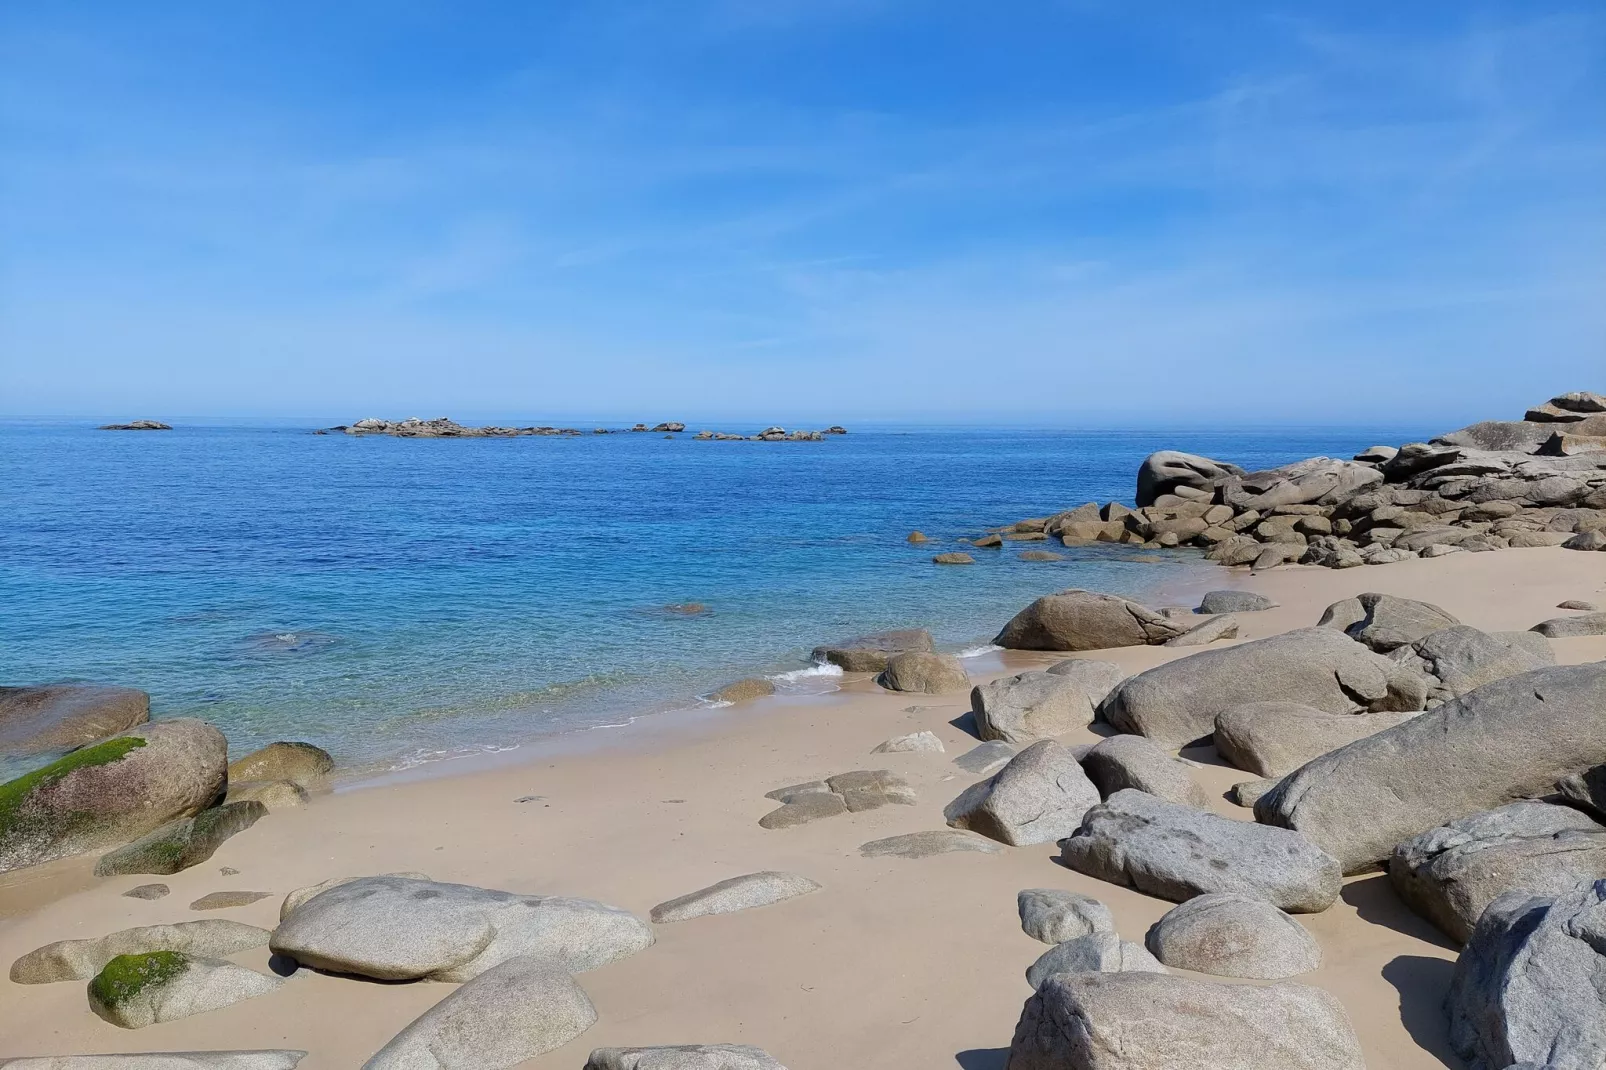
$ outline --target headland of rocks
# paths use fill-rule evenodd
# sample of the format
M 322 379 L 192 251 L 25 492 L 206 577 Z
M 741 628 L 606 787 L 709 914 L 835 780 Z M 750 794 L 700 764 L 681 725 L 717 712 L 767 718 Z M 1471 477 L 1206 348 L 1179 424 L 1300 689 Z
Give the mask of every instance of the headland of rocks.
M 684 433 L 687 425 L 678 421 L 663 422 L 650 426 L 641 422 L 627 428 L 598 427 L 588 432 L 575 428 L 548 426 L 509 427 L 505 426 L 465 426 L 445 417 L 426 420 L 415 417 L 399 421 L 369 418 L 312 432 L 321 435 L 340 433 L 355 436 L 377 435 L 406 438 L 493 438 L 535 436 L 562 436 L 603 435 L 625 433 L 659 433 L 672 436 Z M 848 434 L 845 427 L 834 425 L 823 430 L 787 430 L 778 426 L 771 426 L 751 435 L 703 430 L 690 437 L 699 440 L 740 441 L 823 441 L 827 436 Z

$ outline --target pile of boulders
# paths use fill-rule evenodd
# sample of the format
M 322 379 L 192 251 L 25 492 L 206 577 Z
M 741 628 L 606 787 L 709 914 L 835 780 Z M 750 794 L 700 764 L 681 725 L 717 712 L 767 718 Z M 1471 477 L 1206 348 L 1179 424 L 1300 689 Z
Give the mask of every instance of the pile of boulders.
M 529 436 L 576 436 L 583 433 L 577 429 L 546 426 L 512 427 L 496 426 L 468 427 L 445 417 L 426 420 L 415 417 L 397 421 L 368 417 L 349 425 L 339 425 L 313 432 L 317 434 L 342 433 L 355 436 L 376 435 L 415 438 L 512 437 Z
M 1529 411 L 1523 421 L 1479 423 L 1424 443 L 1373 447 L 1348 460 L 1318 457 L 1268 471 L 1248 472 L 1227 462 L 1169 450 L 1150 455 L 1139 468 L 1134 509 L 1118 503 L 1091 503 L 1050 516 L 1024 520 L 975 545 L 996 545 L 998 539 L 1057 536 L 1069 546 L 1122 543 L 1161 548 L 1194 545 L 1217 563 L 1265 568 L 1292 562 L 1344 568 L 1466 551 L 1558 545 L 1581 550 L 1606 550 L 1606 396 L 1581 392 L 1561 396 Z
M 693 436 L 696 440 L 733 441 L 821 441 L 828 435 L 847 434 L 846 429 L 839 426 L 834 426 L 824 430 L 797 430 L 789 432 L 778 426 L 771 426 L 753 435 L 744 435 L 737 433 L 702 431 Z

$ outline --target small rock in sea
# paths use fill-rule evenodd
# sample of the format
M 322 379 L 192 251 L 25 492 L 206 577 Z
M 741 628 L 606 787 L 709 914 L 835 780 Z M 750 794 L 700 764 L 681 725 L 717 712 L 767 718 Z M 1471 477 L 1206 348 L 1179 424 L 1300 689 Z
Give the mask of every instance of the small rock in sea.
M 944 753 L 944 747 L 940 739 L 932 732 L 925 730 L 887 740 L 873 749 L 872 753 L 901 753 L 924 752 Z
M 967 553 L 955 551 L 942 553 L 933 556 L 932 562 L 939 565 L 968 565 L 974 563 L 974 559 Z
M 159 431 L 172 430 L 172 426 L 155 420 L 141 419 L 122 424 L 115 424 L 101 425 L 98 429 L 103 430 L 126 431 Z
M 125 955 L 164 951 L 219 958 L 266 945 L 272 935 L 268 930 L 224 919 L 209 919 L 168 924 L 136 927 L 95 938 L 58 941 L 41 947 L 18 958 L 10 967 L 10 980 L 19 984 L 36 984 L 88 979 L 95 976 L 114 958 Z
M 627 1048 L 603 1048 L 594 1050 L 582 1070 L 787 1070 L 778 1061 L 761 1049 L 746 1045 L 711 1044 L 706 1045 L 662 1046 Z
M 998 853 L 1004 849 L 1000 843 L 978 834 L 961 830 L 948 829 L 910 833 L 871 841 L 861 845 L 860 852 L 863 857 L 878 857 L 891 856 L 915 859 L 953 852 Z
M 991 775 L 1004 767 L 1015 755 L 1016 751 L 1010 744 L 1002 741 L 991 741 L 980 744 L 954 759 L 953 764 L 968 772 L 984 776 Z
M 722 687 L 708 696 L 709 701 L 719 703 L 736 704 L 774 695 L 776 691 L 773 681 L 762 677 L 750 677 L 733 682 Z
M 1040 550 L 1029 550 L 1020 554 L 1019 559 L 1023 561 L 1041 562 L 1058 561 L 1064 559 L 1064 555 L 1050 551 Z
M 267 976 L 225 960 L 193 957 L 180 952 L 159 951 L 115 957 L 88 983 L 89 1007 L 101 1018 L 123 1028 L 136 1029 L 228 1006 L 279 989 L 285 982 L 283 978 Z
M 221 891 L 208 894 L 192 902 L 189 908 L 193 911 L 204 911 L 233 908 L 250 904 L 269 897 L 273 893 L 253 891 Z
M 1028 889 L 1018 893 L 1017 906 L 1023 932 L 1034 939 L 1050 944 L 1060 944 L 1094 932 L 1114 932 L 1116 928 L 1113 916 L 1107 906 L 1095 898 L 1064 889 Z
M 918 530 L 910 533 L 907 537 L 906 541 L 912 544 L 924 543 L 929 541 L 928 537 Z
M 1220 976 L 1249 979 L 1278 980 L 1313 971 L 1321 966 L 1322 954 L 1318 942 L 1300 923 L 1262 898 L 1234 893 L 1216 893 L 1195 897 L 1172 909 L 1149 929 L 1146 942 L 1149 949 L 1164 965 Z
M 1601 606 L 1596 603 L 1583 600 L 1569 599 L 1558 604 L 1557 608 L 1568 610 L 1588 612 L 1598 612 L 1602 610 Z
M 146 900 L 153 900 L 162 898 L 170 893 L 170 889 L 166 884 L 158 883 L 151 883 L 137 886 L 123 893 L 124 897 Z
M 993 533 L 989 533 L 977 538 L 970 545 L 980 548 L 1001 548 L 1003 540 L 999 534 Z
M 689 602 L 690 603 L 670 604 L 663 607 L 664 612 L 674 615 L 685 616 L 691 616 L 704 615 L 710 612 L 709 607 L 703 603 Z
M 659 924 L 683 921 L 708 915 L 724 914 L 772 904 L 820 890 L 822 885 L 800 875 L 775 871 L 765 871 L 731 878 L 695 892 L 669 900 L 652 908 L 650 915 L 652 921 Z
M 812 652 L 812 661 L 834 664 L 847 672 L 862 672 L 879 673 L 886 669 L 890 656 L 905 652 L 935 652 L 935 646 L 929 631 L 922 629 L 899 629 L 848 639 L 832 644 L 817 646 Z

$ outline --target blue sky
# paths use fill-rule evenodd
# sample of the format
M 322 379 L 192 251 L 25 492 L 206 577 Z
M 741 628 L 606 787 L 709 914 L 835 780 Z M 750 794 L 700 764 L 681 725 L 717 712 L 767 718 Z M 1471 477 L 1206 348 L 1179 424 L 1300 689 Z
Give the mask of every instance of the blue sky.
M 0 4 L 0 413 L 122 416 L 215 415 L 867 419 L 1104 424 L 1463 419 L 1508 415 L 1559 390 L 1606 387 L 1606 20 L 1598 3 L 933 2 L 797 0 L 624 3 L 22 3 Z

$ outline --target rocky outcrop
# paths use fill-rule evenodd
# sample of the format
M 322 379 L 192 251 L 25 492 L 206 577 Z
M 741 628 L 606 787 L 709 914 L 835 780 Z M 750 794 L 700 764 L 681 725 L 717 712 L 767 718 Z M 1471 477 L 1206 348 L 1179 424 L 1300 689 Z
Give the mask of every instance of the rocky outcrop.
M 1059 974 L 1140 972 L 1165 973 L 1165 968 L 1143 945 L 1123 940 L 1114 931 L 1097 931 L 1060 943 L 1041 955 L 1026 971 L 1026 981 L 1036 991 L 1051 977 Z
M 969 788 L 945 808 L 944 817 L 952 828 L 974 831 L 1012 846 L 1052 842 L 1070 834 L 1080 826 L 1084 814 L 1099 801 L 1098 793 L 1069 749 L 1051 740 L 1042 740 L 1021 751 L 998 774 Z
M 1333 714 L 1297 703 L 1283 702 L 1258 702 L 1229 707 L 1216 716 L 1214 738 L 1217 754 L 1235 767 L 1265 778 L 1280 778 L 1322 755 L 1415 717 L 1415 712 L 1390 712 L 1366 714 Z
M 520 955 L 507 960 L 461 985 L 405 1028 L 364 1064 L 363 1070 L 418 1070 L 422 1068 L 503 1070 L 564 1045 L 586 1031 L 597 1019 L 597 1011 L 588 996 L 564 969 L 535 955 Z
M 113 959 L 123 955 L 170 951 L 200 957 L 220 958 L 268 944 L 271 933 L 261 928 L 221 919 L 204 920 L 130 928 L 97 938 L 60 941 L 41 947 L 15 960 L 10 970 L 10 980 L 20 984 L 35 984 L 88 979 L 96 975 Z
M 838 643 L 816 647 L 811 655 L 815 662 L 834 664 L 846 671 L 878 673 L 886 669 L 889 658 L 897 653 L 914 652 L 932 653 L 935 649 L 930 633 L 923 629 L 901 629 L 844 640 Z
M 592 1052 L 583 1070 L 787 1070 L 784 1066 L 762 1049 L 746 1045 L 705 1045 L 663 1046 L 631 1048 L 602 1048 Z
M 1320 945 L 1300 923 L 1262 898 L 1229 893 L 1219 893 L 1196 897 L 1176 906 L 1149 929 L 1146 939 L 1147 947 L 1163 965 L 1220 976 L 1252 979 L 1279 980 L 1319 969 L 1322 959 Z
M 1212 734 L 1217 714 L 1228 708 L 1252 702 L 1294 702 L 1334 714 L 1420 709 L 1427 687 L 1421 677 L 1334 630 L 1320 627 L 1293 631 L 1226 649 L 1202 652 L 1155 667 L 1126 680 L 1100 705 L 1099 716 L 1121 731 L 1143 735 L 1162 743 L 1179 747 Z
M 1606 881 L 1593 881 L 1558 897 L 1532 897 L 1518 891 L 1499 898 L 1485 910 L 1457 961 L 1446 1001 L 1452 1046 L 1467 1062 L 1469 1070 L 1501 1070 L 1519 1063 L 1561 1070 L 1591 1070 L 1606 1063 L 1606 896 Z
M 1301 836 L 1286 830 L 1233 820 L 1187 806 L 1167 802 L 1143 792 L 1125 790 L 1089 810 L 1080 828 L 1061 844 L 1061 859 L 1069 868 L 1112 883 L 1129 886 L 1152 896 L 1178 902 L 1206 893 L 1231 892 L 1262 897 L 1283 910 L 1300 913 L 1323 911 L 1337 899 L 1342 881 L 1338 861 Z
M 1552 791 L 1561 779 L 1606 761 L 1606 735 L 1600 732 L 1600 711 L 1606 707 L 1606 663 L 1545 668 L 1499 680 L 1405 722 L 1313 760 L 1285 778 L 1255 804 L 1258 821 L 1297 830 L 1342 862 L 1346 873 L 1359 872 L 1387 859 L 1401 841 L 1458 818 Z
M 978 685 L 971 692 L 971 706 L 978 734 L 984 741 L 1002 741 L 1017 745 L 1064 734 L 1092 723 L 1095 703 L 1083 682 L 1075 677 L 1032 671 Z
M 143 724 L 149 720 L 149 696 L 144 692 L 133 688 L 77 684 L 54 684 L 22 687 L 0 687 L 0 756 L 37 754 L 82 746 Z
M 171 425 L 153 420 L 142 419 L 120 424 L 99 425 L 98 430 L 125 431 L 164 431 L 173 429 Z
M 134 1029 L 223 1008 L 276 990 L 284 985 L 284 978 L 264 975 L 222 959 L 200 958 L 173 951 L 159 951 L 115 957 L 88 983 L 88 997 L 91 1010 L 106 1021 L 123 1028 Z
M 1533 633 L 1485 633 L 1471 627 L 1460 625 L 1429 633 L 1409 644 L 1398 647 L 1389 655 L 1396 663 L 1422 676 L 1428 685 L 1426 705 L 1431 707 L 1502 678 L 1555 664 L 1554 654 L 1548 643 Z
M 1183 1068 L 1276 1068 L 1280 1070 L 1366 1070 L 1363 1055 L 1348 1016 L 1337 999 L 1320 989 L 1287 982 L 1261 987 L 1210 982 L 1147 972 L 1063 973 L 1049 977 L 1025 1005 L 1009 1052 L 1009 1070 L 1179 1070 Z
M 651 921 L 660 924 L 687 920 L 713 914 L 724 914 L 767 905 L 820 890 L 821 885 L 801 875 L 774 871 L 765 871 L 731 878 L 695 892 L 669 900 L 654 907 L 650 913 Z
M 271 950 L 313 968 L 383 980 L 466 981 L 517 955 L 538 955 L 573 973 L 593 969 L 645 949 L 655 941 L 651 928 L 628 912 L 592 900 L 532 895 L 399 877 L 366 877 L 337 884 L 303 901 L 286 915 L 272 937 Z
M 1140 466 L 1137 477 L 1136 504 L 1140 507 L 1152 506 L 1163 495 L 1175 495 L 1179 489 L 1204 494 L 1219 481 L 1233 475 L 1242 475 L 1244 471 L 1236 466 L 1197 455 L 1174 451 L 1162 451 L 1149 455 Z
M 1116 932 L 1113 916 L 1107 906 L 1093 897 L 1062 889 L 1028 889 L 1017 893 L 1017 907 L 1023 932 L 1034 939 L 1050 944 L 1059 944 L 1096 932 Z
M 1516 891 L 1539 896 L 1565 895 L 1582 881 L 1606 878 L 1606 828 L 1576 809 L 1534 801 L 1523 801 L 1455 820 L 1406 840 L 1394 849 L 1387 871 L 1398 894 L 1411 908 L 1457 941 L 1466 941 L 1485 908 L 1501 895 Z
M 1082 757 L 1082 767 L 1101 795 L 1107 797 L 1127 788 L 1143 791 L 1169 801 L 1202 808 L 1209 807 L 1210 794 L 1191 777 L 1191 764 L 1166 752 L 1144 737 L 1132 735 L 1117 735 L 1101 741 Z
M 1076 651 L 1159 644 L 1186 631 L 1185 627 L 1142 605 L 1117 596 L 1077 590 L 1041 597 L 1014 617 L 993 640 L 996 645 L 1009 649 Z
M 222 796 L 226 780 L 226 743 L 220 731 L 198 720 L 176 719 L 149 724 L 74 751 L 46 767 L 0 786 L 0 872 L 125 843 L 175 818 L 193 816 Z
M 268 812 L 265 804 L 255 801 L 225 802 L 190 818 L 181 818 L 157 829 L 135 841 L 102 856 L 95 868 L 96 876 L 110 876 L 124 874 L 173 874 L 208 860 L 226 840 L 251 826 Z
M 905 652 L 888 657 L 887 665 L 878 678 L 878 684 L 892 691 L 937 694 L 961 691 L 970 686 L 969 679 L 958 658 L 951 655 L 922 652 Z
M 322 749 L 306 742 L 274 742 L 228 765 L 228 777 L 231 783 L 237 781 L 287 781 L 304 788 L 320 787 L 334 768 L 333 758 Z

